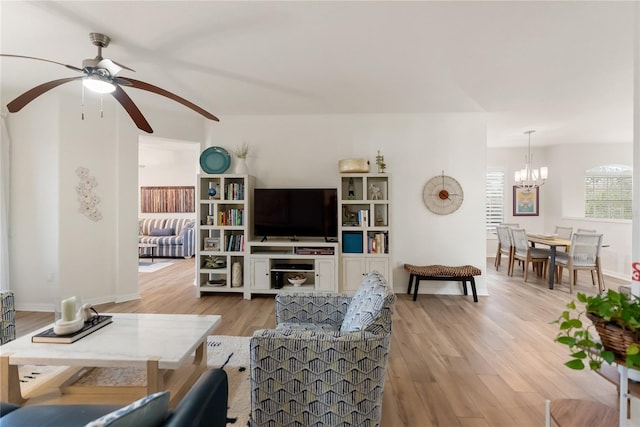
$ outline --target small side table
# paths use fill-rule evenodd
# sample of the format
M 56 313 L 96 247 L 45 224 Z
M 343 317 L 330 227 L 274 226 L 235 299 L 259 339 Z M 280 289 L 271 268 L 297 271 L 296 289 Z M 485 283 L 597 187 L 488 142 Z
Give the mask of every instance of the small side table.
M 141 250 L 144 249 L 150 248 L 151 250 L 151 259 L 152 263 L 154 262 L 155 250 L 158 246 L 158 244 L 152 243 L 139 243 L 138 245 L 139 253 L 139 257 L 142 257 Z

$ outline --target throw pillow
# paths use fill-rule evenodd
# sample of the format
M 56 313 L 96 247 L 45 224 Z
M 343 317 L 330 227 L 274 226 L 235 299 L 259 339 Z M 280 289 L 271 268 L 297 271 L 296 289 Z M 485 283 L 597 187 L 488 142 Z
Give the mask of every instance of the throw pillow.
M 168 412 L 169 396 L 169 391 L 163 391 L 143 397 L 127 406 L 105 415 L 85 425 L 85 427 L 156 427 L 162 424 Z
M 376 321 L 381 314 L 386 299 L 390 291 L 388 285 L 385 280 L 376 270 L 368 274 L 354 295 L 349 305 L 340 329 L 341 332 L 352 332 L 365 330 Z
M 175 234 L 175 229 L 173 228 L 165 228 L 161 229 L 153 228 L 150 233 L 150 236 L 171 236 Z

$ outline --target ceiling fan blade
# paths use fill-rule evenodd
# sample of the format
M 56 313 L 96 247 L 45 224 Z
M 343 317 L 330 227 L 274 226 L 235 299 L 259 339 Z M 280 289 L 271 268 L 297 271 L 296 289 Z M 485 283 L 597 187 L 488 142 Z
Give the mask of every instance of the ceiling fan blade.
M 50 60 L 34 57 L 18 55 L 6 54 L 0 54 L 0 56 L 9 57 L 32 59 L 47 62 L 56 64 L 61 65 L 72 70 L 80 72 L 84 71 L 80 68 L 73 66 Z
M 189 108 L 199 113 L 210 120 L 219 121 L 219 119 L 210 113 L 198 106 L 183 98 L 168 91 L 148 83 L 126 77 L 125 79 L 131 83 L 131 87 L 139 89 L 144 90 L 164 96 L 169 98 L 184 105 Z
M 6 105 L 9 112 L 17 112 L 19 111 L 30 102 L 37 97 L 50 90 L 58 86 L 71 81 L 83 79 L 84 76 L 60 79 L 44 83 L 31 89 L 19 96 Z
M 153 133 L 153 130 L 141 112 L 128 95 L 124 91 L 120 86 L 116 85 L 115 91 L 111 93 L 118 102 L 120 103 L 130 116 L 138 128 L 144 131 L 149 133 Z

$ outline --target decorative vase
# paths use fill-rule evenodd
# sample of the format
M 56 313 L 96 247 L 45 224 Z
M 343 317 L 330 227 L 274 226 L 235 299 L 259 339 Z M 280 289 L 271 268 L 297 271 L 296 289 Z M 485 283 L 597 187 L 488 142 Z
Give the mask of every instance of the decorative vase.
M 241 287 L 242 285 L 242 266 L 240 262 L 234 262 L 232 265 L 232 281 L 231 283 L 232 287 Z
M 246 158 L 237 158 L 235 159 L 235 163 L 234 172 L 237 174 L 248 174 L 248 168 L 246 162 Z

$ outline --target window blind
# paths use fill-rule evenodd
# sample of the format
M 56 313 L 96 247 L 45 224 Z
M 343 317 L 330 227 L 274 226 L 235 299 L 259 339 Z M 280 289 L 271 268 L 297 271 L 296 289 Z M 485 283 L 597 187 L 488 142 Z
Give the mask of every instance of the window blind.
M 585 175 L 585 218 L 591 218 L 614 219 L 632 219 L 632 181 L 631 168 L 627 167 L 611 165 L 607 165 L 588 170 Z
M 495 232 L 497 226 L 504 222 L 504 172 L 500 171 L 489 171 L 486 176 L 486 228 L 487 232 Z

